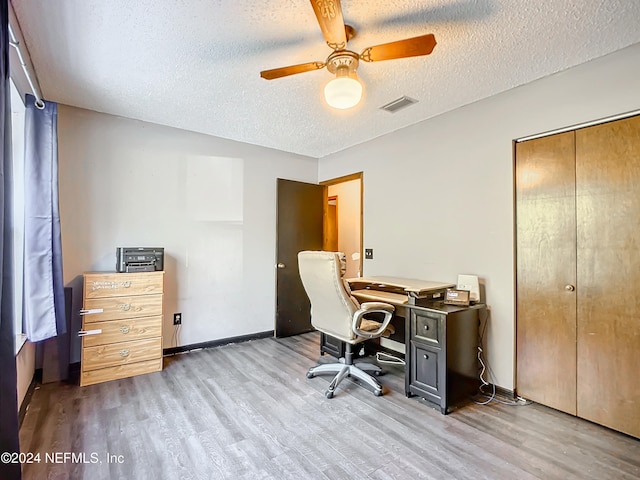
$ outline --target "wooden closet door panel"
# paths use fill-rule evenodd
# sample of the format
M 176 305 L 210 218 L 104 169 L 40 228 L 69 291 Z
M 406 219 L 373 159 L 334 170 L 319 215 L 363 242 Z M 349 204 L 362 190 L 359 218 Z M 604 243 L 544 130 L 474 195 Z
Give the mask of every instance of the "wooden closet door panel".
M 578 291 L 578 415 L 595 422 L 640 438 L 640 293 L 640 150 L 640 116 L 627 119 L 578 130 L 576 137 Z
M 561 134 L 516 144 L 516 205 L 517 313 L 516 334 L 517 356 L 516 386 L 518 394 L 535 401 L 572 414 L 576 413 L 576 293 L 565 289 L 566 285 L 575 285 L 576 262 L 575 241 L 575 152 L 574 131 Z

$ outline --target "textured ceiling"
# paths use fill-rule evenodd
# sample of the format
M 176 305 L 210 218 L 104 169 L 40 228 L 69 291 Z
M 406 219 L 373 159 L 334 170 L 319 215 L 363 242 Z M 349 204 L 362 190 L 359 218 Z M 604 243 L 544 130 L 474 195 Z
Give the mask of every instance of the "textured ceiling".
M 324 61 L 331 51 L 324 41 L 309 0 L 256 1 L 252 0 L 11 0 L 45 98 L 65 104 L 316 157 L 320 157 L 640 42 L 640 0 L 441 0 L 342 0 L 343 19 L 358 31 L 347 47 L 358 52 L 369 46 L 433 32 L 438 43 L 430 56 L 361 64 L 357 72 L 366 90 L 361 104 L 348 111 L 333 110 L 325 104 L 321 90 L 333 76 L 325 69 L 269 81 L 259 78 L 261 70 L 314 61 Z M 419 100 L 417 104 L 393 114 L 378 109 L 403 94 Z

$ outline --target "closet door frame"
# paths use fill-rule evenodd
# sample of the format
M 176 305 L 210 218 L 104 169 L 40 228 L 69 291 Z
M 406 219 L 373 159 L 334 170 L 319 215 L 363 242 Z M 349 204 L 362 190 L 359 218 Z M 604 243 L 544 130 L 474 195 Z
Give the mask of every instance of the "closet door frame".
M 518 395 L 640 438 L 640 383 L 637 379 L 640 362 L 640 168 L 640 115 L 636 114 L 551 135 L 522 140 L 515 144 L 516 313 L 516 390 Z M 573 180 L 570 171 L 570 144 L 573 144 Z M 573 241 L 570 233 L 573 224 Z

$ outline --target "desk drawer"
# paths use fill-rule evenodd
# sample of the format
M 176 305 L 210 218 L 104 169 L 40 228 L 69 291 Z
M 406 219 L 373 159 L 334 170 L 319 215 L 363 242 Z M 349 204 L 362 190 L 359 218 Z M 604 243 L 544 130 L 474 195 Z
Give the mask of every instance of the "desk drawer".
M 82 370 L 87 371 L 96 370 L 102 368 L 161 358 L 162 354 L 162 338 L 153 338 L 149 339 L 118 343 L 107 345 L 84 348 L 82 352 Z
M 112 297 L 119 296 L 129 296 L 155 294 L 163 294 L 163 286 L 164 272 L 141 272 L 139 273 L 86 273 L 84 276 L 84 299 Z
M 434 350 L 412 342 L 411 347 L 411 355 L 410 378 L 411 392 L 436 403 L 440 403 L 443 395 L 443 387 L 445 383 L 445 374 L 444 361 L 442 357 L 441 350 Z
M 414 312 L 412 314 L 412 338 L 413 338 L 422 342 L 426 342 L 435 346 L 440 346 L 442 337 L 444 338 L 443 332 L 441 331 L 444 327 L 444 316 L 437 313 L 429 312 Z
M 135 317 L 157 316 L 162 314 L 162 294 L 157 295 L 149 295 L 125 297 L 126 296 L 116 297 L 89 299 L 85 299 L 84 304 L 84 310 L 103 310 L 98 313 L 85 314 L 83 324 L 109 320 L 124 319 L 128 319 Z
M 82 344 L 83 348 L 120 342 L 138 340 L 162 336 L 162 316 L 140 318 L 91 323 L 87 330 L 101 330 L 102 333 L 83 336 Z

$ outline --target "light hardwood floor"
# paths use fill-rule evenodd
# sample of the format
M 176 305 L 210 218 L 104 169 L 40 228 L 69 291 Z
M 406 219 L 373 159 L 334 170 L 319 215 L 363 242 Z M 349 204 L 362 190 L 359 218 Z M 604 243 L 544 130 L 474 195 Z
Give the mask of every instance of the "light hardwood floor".
M 536 404 L 516 407 L 493 403 L 485 407 L 470 403 L 445 416 L 422 400 L 403 396 L 403 367 L 386 367 L 389 373 L 379 378 L 388 390 L 382 398 L 346 379 L 331 401 L 323 396 L 330 377 L 306 378 L 305 373 L 319 358 L 317 332 L 284 339 L 264 339 L 212 348 L 166 358 L 164 371 L 82 388 L 67 384 L 46 384 L 35 391 L 20 432 L 21 451 L 40 455 L 40 462 L 23 465 L 24 479 L 262 479 L 562 479 L 640 479 L 640 440 Z M 75 453 L 75 458 L 52 457 L 51 452 Z

